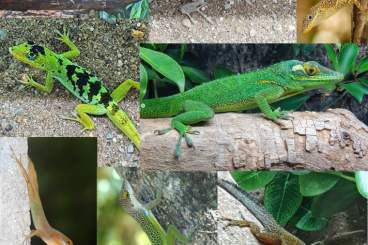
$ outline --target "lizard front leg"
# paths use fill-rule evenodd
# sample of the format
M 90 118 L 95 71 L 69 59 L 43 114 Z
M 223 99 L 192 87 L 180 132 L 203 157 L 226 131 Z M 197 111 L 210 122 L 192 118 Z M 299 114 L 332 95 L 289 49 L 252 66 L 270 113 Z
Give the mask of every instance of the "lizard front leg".
M 177 239 L 179 242 L 184 243 L 188 243 L 190 239 L 192 234 L 195 231 L 190 231 L 188 235 L 188 236 L 185 237 L 175 226 L 171 225 L 168 228 L 168 230 L 166 236 L 167 244 L 170 245 L 175 245 L 175 240 Z
M 81 134 L 84 130 L 91 130 L 94 128 L 94 124 L 93 120 L 86 114 L 98 115 L 102 115 L 106 113 L 107 111 L 104 107 L 97 105 L 81 104 L 76 106 L 75 110 L 76 110 L 80 117 L 70 118 L 62 116 L 59 116 L 63 119 L 78 121 L 80 123 L 85 127 L 81 130 Z
M 77 57 L 80 55 L 80 51 L 78 49 L 74 44 L 74 43 L 70 41 L 69 36 L 69 30 L 67 33 L 64 25 L 63 30 L 63 34 L 60 33 L 60 31 L 56 30 L 53 31 L 59 35 L 60 35 L 60 38 L 56 38 L 56 39 L 61 41 L 65 43 L 71 50 L 71 51 L 66 52 L 62 54 L 61 55 L 68 59 L 72 59 Z
M 284 93 L 284 89 L 280 86 L 272 84 L 268 88 L 258 91 L 255 95 L 255 99 L 257 104 L 259 108 L 264 114 L 266 117 L 274 121 L 279 124 L 280 124 L 280 120 L 279 122 L 278 118 L 289 118 L 288 113 L 290 112 L 288 111 L 280 111 L 280 108 L 276 109 L 277 110 L 272 111 L 267 101 L 268 100 L 272 101 L 273 100 L 278 98 Z
M 28 86 L 34 87 L 38 90 L 41 91 L 48 92 L 48 93 L 52 91 L 53 87 L 53 80 L 52 73 L 48 72 L 47 74 L 46 81 L 44 86 L 36 82 L 30 77 L 27 75 L 26 74 L 27 82 L 19 81 L 20 82 L 25 85 Z
M 193 124 L 202 121 L 206 121 L 214 117 L 214 111 L 204 103 L 196 101 L 187 100 L 183 103 L 183 107 L 184 113 L 181 114 L 174 117 L 171 122 L 172 123 L 172 127 L 162 130 L 154 130 L 159 134 L 163 134 L 175 128 L 179 132 L 180 136 L 176 149 L 175 154 L 178 158 L 179 162 L 180 160 L 181 152 L 180 148 L 181 144 L 181 140 L 184 135 L 187 143 L 190 147 L 194 146 L 193 141 L 188 137 L 187 133 L 198 133 L 198 131 L 191 131 L 189 127 L 184 124 Z

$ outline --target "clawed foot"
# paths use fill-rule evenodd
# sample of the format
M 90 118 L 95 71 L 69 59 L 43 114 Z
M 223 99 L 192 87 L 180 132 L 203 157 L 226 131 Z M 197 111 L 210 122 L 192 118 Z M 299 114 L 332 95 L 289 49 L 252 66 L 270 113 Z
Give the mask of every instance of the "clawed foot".
M 23 84 L 23 85 L 32 87 L 32 85 L 36 82 L 31 78 L 33 77 L 27 76 L 29 75 L 25 74 L 25 79 L 26 77 L 27 82 L 21 81 L 23 80 L 19 80 L 17 81 Z
M 294 111 L 293 110 L 287 111 L 280 111 L 281 108 L 280 107 L 278 108 L 277 109 L 273 111 L 273 115 L 271 119 L 275 121 L 276 123 L 281 124 L 281 122 L 277 119 L 279 118 L 283 118 L 285 119 L 294 118 L 288 114 Z
M 61 36 L 59 37 L 61 38 L 54 38 L 63 42 L 65 42 L 67 40 L 69 40 L 69 31 L 66 32 L 65 25 L 63 28 L 63 34 L 59 33 L 61 32 L 57 30 L 54 30 L 55 33 Z
M 58 116 L 62 119 L 71 120 L 76 121 L 82 124 L 83 125 L 84 125 L 80 117 L 78 117 L 78 116 L 75 112 L 73 113 L 72 113 L 74 117 L 75 118 L 66 117 L 62 115 Z M 85 128 L 80 131 L 80 133 L 81 133 L 88 129 L 88 128 L 85 127 Z

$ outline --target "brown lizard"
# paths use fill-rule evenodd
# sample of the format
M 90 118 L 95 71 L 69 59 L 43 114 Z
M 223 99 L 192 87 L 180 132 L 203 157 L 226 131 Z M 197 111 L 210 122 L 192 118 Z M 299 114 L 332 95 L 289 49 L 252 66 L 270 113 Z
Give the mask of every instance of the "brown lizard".
M 273 245 L 306 245 L 303 241 L 291 234 L 279 225 L 270 213 L 262 206 L 258 204 L 240 187 L 235 184 L 222 179 L 218 177 L 218 185 L 224 189 L 246 207 L 261 223 L 266 230 L 261 232 L 261 228 L 254 223 L 249 221 L 240 221 L 236 220 L 226 219 L 230 221 L 225 227 L 230 226 L 249 227 L 254 235 L 262 242 Z
M 180 10 L 181 10 L 182 13 L 188 15 L 193 24 L 195 24 L 195 22 L 190 15 L 190 13 L 195 12 L 199 12 L 206 20 L 212 24 L 214 23 L 203 13 L 199 10 L 202 6 L 203 7 L 207 5 L 207 3 L 203 1 L 205 0 L 196 0 L 196 1 L 189 3 L 186 4 L 182 6 Z

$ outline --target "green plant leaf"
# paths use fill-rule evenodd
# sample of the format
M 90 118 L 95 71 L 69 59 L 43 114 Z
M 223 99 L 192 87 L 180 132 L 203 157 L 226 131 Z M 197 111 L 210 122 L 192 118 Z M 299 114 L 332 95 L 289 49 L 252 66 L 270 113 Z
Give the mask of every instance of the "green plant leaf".
M 299 180 L 300 186 L 300 193 L 304 196 L 313 196 L 321 194 L 331 189 L 337 182 L 340 178 L 340 176 L 322 172 L 312 172 L 309 174 L 300 176 Z M 340 173 L 341 175 L 341 172 L 337 172 Z
M 186 43 L 182 44 L 181 45 L 181 59 L 182 59 L 185 53 L 186 48 L 188 44 Z
M 264 196 L 264 204 L 265 208 L 269 211 L 280 225 L 280 226 L 284 226 L 293 216 L 298 209 L 301 203 L 303 198 L 299 190 L 299 181 L 298 183 L 299 176 L 294 175 L 289 172 L 277 172 L 273 180 L 265 187 Z
M 357 201 L 360 195 L 358 191 L 355 183 L 344 179 L 341 177 L 334 187 L 330 190 L 319 196 L 316 201 L 312 205 L 311 209 L 313 217 L 320 217 L 329 218 L 333 215 L 340 212 L 347 210 L 350 205 L 354 205 Z
M 290 221 L 298 228 L 305 231 L 317 231 L 322 229 L 327 226 L 328 222 L 329 224 L 329 219 L 323 218 L 318 218 L 312 217 L 311 208 L 312 204 L 316 198 L 317 197 L 304 197 L 302 203 L 297 211 Z
M 361 83 L 367 87 L 368 87 L 368 77 L 363 77 L 358 79 Z
M 360 87 L 355 84 L 358 83 L 357 81 L 356 83 L 342 84 L 340 85 L 343 87 L 347 90 L 357 99 L 360 104 L 362 103 L 363 96 L 363 92 L 360 88 Z
M 311 173 L 311 171 L 289 171 L 293 174 L 298 175 L 305 175 Z
M 324 46 L 328 55 L 332 62 L 334 67 L 334 70 L 338 70 L 338 62 L 336 53 L 331 44 L 324 44 Z
M 356 171 L 355 174 L 355 176 L 357 188 L 359 192 L 363 197 L 368 198 L 368 172 L 366 171 Z
M 368 57 L 364 57 L 366 58 L 360 60 L 359 62 L 359 66 L 357 71 L 357 75 L 366 71 L 368 71 Z
M 336 86 L 334 85 L 330 85 L 323 87 L 322 92 L 326 92 L 330 90 L 330 94 L 331 93 L 336 89 Z
M 302 44 L 301 43 L 300 48 L 302 52 L 302 56 L 304 57 L 307 57 L 314 49 L 316 46 L 316 44 Z
M 233 171 L 231 175 L 237 183 L 240 186 L 246 191 L 259 189 L 260 188 L 268 184 L 274 177 L 276 173 L 275 171 Z
M 142 9 L 141 6 L 142 2 L 140 1 L 141 2 L 134 3 L 130 14 L 130 18 L 140 18 Z
M 145 67 L 141 64 L 140 65 L 140 100 L 143 100 L 143 98 L 146 92 L 147 86 L 148 77 L 147 74 Z
M 201 61 L 199 57 L 195 54 L 191 52 L 185 52 L 184 56 L 183 56 L 182 60 L 179 64 L 182 66 L 190 67 L 198 69 L 201 69 Z
M 339 51 L 341 51 L 341 43 L 336 43 L 336 47 L 337 46 Z
M 144 48 L 140 47 L 140 58 L 141 58 L 149 64 L 158 72 L 175 82 L 179 88 L 180 92 L 183 93 L 184 91 L 185 81 L 185 77 L 183 71 L 176 61 L 171 58 L 165 54 L 163 54 L 159 52 Z
M 356 58 L 359 52 L 358 47 L 356 44 L 345 44 L 341 51 L 341 52 L 338 58 L 338 71 L 344 75 L 345 75 L 348 73 L 355 63 Z
M 225 67 L 219 66 L 214 68 L 214 78 L 216 79 L 220 79 L 224 77 L 230 76 L 235 74 L 235 72 L 234 72 L 230 69 Z
M 147 74 L 148 80 L 152 80 L 159 79 L 158 75 L 145 65 L 143 65 L 145 69 Z
M 275 108 L 279 108 L 279 107 L 284 110 L 297 110 L 310 96 L 305 94 L 299 93 L 301 94 L 298 94 L 289 98 L 278 101 L 270 104 L 271 106 Z
M 182 68 L 184 71 L 189 77 L 193 83 L 200 84 L 210 81 L 210 80 L 207 75 L 203 72 L 197 69 L 189 67 L 182 67 Z
M 179 49 L 167 49 L 165 53 L 167 55 L 173 59 L 177 62 L 179 63 L 181 60 L 181 54 Z
M 300 44 L 292 44 L 293 48 L 293 58 L 294 60 L 299 53 L 300 51 Z
M 169 44 L 158 44 L 158 46 L 160 50 L 160 51 L 164 53 L 168 45 Z

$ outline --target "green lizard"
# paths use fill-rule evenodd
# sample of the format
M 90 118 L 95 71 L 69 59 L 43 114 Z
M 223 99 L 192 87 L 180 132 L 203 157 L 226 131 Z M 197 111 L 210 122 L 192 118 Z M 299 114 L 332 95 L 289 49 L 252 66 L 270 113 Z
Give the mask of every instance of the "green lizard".
M 47 92 L 51 92 L 53 88 L 53 77 L 61 83 L 74 95 L 85 103 L 76 106 L 76 110 L 80 117 L 72 118 L 60 117 L 64 119 L 74 120 L 79 122 L 85 127 L 81 132 L 94 129 L 94 121 L 86 114 L 101 115 L 106 114 L 120 130 L 130 138 L 139 150 L 140 148 L 140 137 L 137 130 L 131 121 L 118 105 L 118 104 L 125 96 L 131 87 L 140 90 L 140 84 L 131 80 L 127 80 L 120 85 L 117 89 L 110 94 L 107 91 L 102 85 L 98 78 L 83 68 L 73 63 L 68 59 L 76 58 L 80 53 L 79 49 L 69 40 L 69 31 L 66 35 L 64 27 L 64 35 L 56 30 L 54 31 L 62 37 L 57 39 L 68 45 L 71 50 L 65 53 L 59 55 L 44 47 L 39 46 L 31 42 L 27 42 L 20 45 L 9 48 L 9 52 L 17 59 L 34 67 L 40 69 L 45 70 L 47 74 L 45 86 L 37 83 L 27 75 L 27 82 L 19 81 L 23 84 L 34 87 L 38 90 Z
M 175 116 L 171 121 L 172 126 L 166 129 L 154 131 L 163 134 L 172 129 L 179 131 L 180 136 L 175 153 L 179 160 L 181 155 L 180 147 L 182 137 L 184 136 L 188 145 L 194 147 L 193 142 L 187 135 L 187 133 L 197 133 L 197 131 L 191 131 L 189 126 L 184 124 L 193 124 L 202 121 L 206 121 L 213 118 L 215 113 L 224 112 L 245 110 L 259 107 L 266 117 L 280 124 L 278 118 L 289 118 L 288 111 L 280 111 L 280 107 L 273 112 L 268 104 L 273 102 L 287 98 L 302 92 L 338 82 L 343 80 L 343 74 L 337 72 L 329 69 L 313 61 L 305 62 L 294 60 L 279 63 L 263 69 L 243 74 L 231 76 L 213 81 L 196 87 L 183 93 L 163 98 L 144 100 L 140 102 L 141 109 L 140 114 L 142 118 L 168 117 Z
M 253 234 L 262 242 L 273 245 L 305 245 L 305 243 L 298 238 L 291 234 L 279 225 L 270 213 L 262 206 L 253 201 L 249 195 L 245 191 L 235 184 L 218 178 L 218 185 L 224 189 L 233 196 L 247 208 L 261 223 L 264 227 L 265 231 L 261 232 L 259 226 L 252 222 L 246 221 L 241 221 L 226 219 L 230 221 L 225 227 L 229 226 L 250 227 Z
M 169 226 L 166 234 L 163 229 L 154 216 L 151 211 L 151 209 L 157 206 L 161 201 L 161 196 L 162 182 L 160 187 L 157 192 L 156 199 L 144 205 L 138 202 L 130 185 L 128 181 L 124 180 L 121 192 L 120 191 L 119 198 L 122 206 L 125 211 L 139 223 L 143 230 L 147 235 L 149 239 L 153 245 L 175 245 L 175 239 L 182 243 L 188 243 L 193 232 L 194 231 L 190 231 L 187 237 L 184 236 L 172 225 Z

